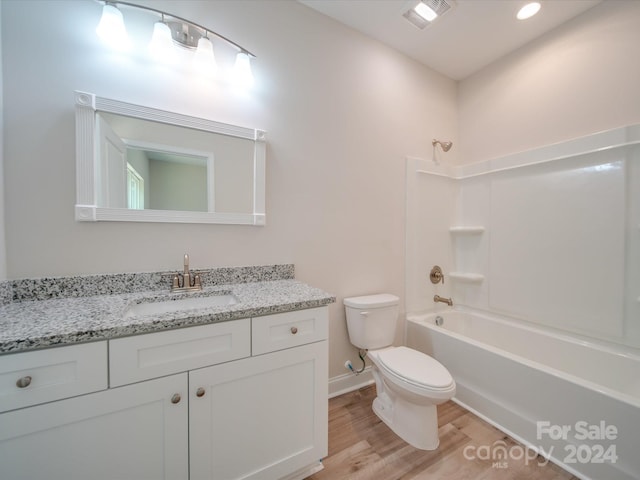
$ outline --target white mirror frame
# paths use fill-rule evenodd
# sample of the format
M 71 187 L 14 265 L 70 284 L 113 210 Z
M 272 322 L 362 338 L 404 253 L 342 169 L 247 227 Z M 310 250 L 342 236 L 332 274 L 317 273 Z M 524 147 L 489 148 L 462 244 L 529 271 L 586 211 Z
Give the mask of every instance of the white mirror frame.
M 91 93 L 75 91 L 76 132 L 76 196 L 75 215 L 76 221 L 121 221 L 144 222 L 194 223 L 257 225 L 265 225 L 266 132 L 256 129 L 241 127 L 142 106 L 97 96 Z M 231 213 L 195 212 L 164 210 L 134 210 L 119 208 L 105 208 L 97 205 L 98 170 L 95 155 L 96 146 L 95 131 L 96 112 L 105 112 L 167 124 L 248 139 L 254 141 L 254 164 L 253 213 Z

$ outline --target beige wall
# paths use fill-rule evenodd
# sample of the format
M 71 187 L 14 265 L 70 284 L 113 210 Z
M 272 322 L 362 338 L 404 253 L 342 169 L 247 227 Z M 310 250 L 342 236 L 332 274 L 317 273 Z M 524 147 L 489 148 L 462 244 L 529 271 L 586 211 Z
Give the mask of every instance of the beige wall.
M 4 113 L 3 100 L 3 91 L 1 88 L 0 91 L 0 280 L 6 279 L 6 254 L 4 220 L 5 215 L 4 188 L 4 182 L 1 181 L 4 177 L 3 168 L 4 148 L 4 132 L 3 123 Z M 0 7 L 0 39 L 2 38 L 2 30 L 1 26 L 2 22 L 2 10 Z M 0 62 L 0 79 L 2 79 L 2 62 Z M 0 58 L 2 57 L 2 43 L 0 40 Z
M 193 267 L 294 263 L 298 279 L 336 294 L 339 301 L 330 308 L 330 377 L 344 373 L 344 360 L 357 360 L 346 334 L 342 297 L 384 291 L 404 296 L 404 174 L 406 154 L 430 158 L 432 137 L 456 140 L 456 83 L 294 1 L 155 1 L 152 5 L 208 26 L 233 39 L 257 55 L 253 70 L 258 84 L 251 94 L 238 93 L 225 84 L 201 82 L 185 73 L 163 69 L 142 59 L 113 55 L 102 47 L 94 32 L 102 8 L 98 2 L 86 1 L 2 1 L 5 114 L 5 171 L 8 274 L 10 278 L 91 273 L 149 271 L 181 268 L 183 254 L 188 251 Z M 88 91 L 103 96 L 267 130 L 267 223 L 266 227 L 75 222 L 74 90 Z M 147 31 L 131 32 L 141 38 L 151 33 L 151 23 Z
M 459 163 L 472 163 L 625 125 L 640 123 L 640 1 L 607 0 L 597 6 L 535 41 L 459 83 L 459 128 L 460 148 L 458 157 Z

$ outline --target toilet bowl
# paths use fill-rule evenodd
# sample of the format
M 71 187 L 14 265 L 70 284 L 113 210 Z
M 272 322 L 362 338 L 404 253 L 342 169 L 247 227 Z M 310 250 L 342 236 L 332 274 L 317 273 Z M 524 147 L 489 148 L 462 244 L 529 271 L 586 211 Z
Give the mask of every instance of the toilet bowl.
M 373 403 L 373 409 L 377 416 L 402 439 L 416 448 L 432 451 L 438 447 L 437 412 L 436 406 L 452 398 L 456 391 L 455 382 L 446 368 L 435 359 L 423 353 L 404 346 L 392 347 L 398 312 L 398 297 L 388 294 L 379 294 L 344 299 L 347 316 L 347 324 L 351 343 L 360 348 L 367 350 L 367 356 L 373 364 L 372 373 L 376 383 L 377 395 Z
M 367 354 L 373 364 L 373 375 L 376 382 L 377 396 L 373 404 L 373 409 L 377 416 L 399 436 L 414 447 L 425 450 L 435 450 L 439 444 L 437 420 L 437 405 L 449 400 L 455 395 L 456 387 L 454 380 L 444 366 L 428 355 L 406 347 L 394 347 L 385 349 L 372 351 Z
M 416 350 L 402 346 L 372 351 L 368 353 L 369 358 L 373 361 L 387 383 L 392 390 L 402 389 L 406 396 L 416 403 L 425 404 L 438 404 L 449 400 L 455 393 L 455 382 L 446 368 L 432 357 Z

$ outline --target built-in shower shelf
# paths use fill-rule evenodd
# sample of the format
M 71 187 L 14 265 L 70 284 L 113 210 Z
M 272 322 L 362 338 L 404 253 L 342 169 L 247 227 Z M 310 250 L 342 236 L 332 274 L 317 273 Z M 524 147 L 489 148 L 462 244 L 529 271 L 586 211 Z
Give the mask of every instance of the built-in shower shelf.
M 448 276 L 453 280 L 458 281 L 464 283 L 482 283 L 484 279 L 484 275 L 475 273 L 457 272 L 450 272 Z
M 450 234 L 465 235 L 473 235 L 482 234 L 485 230 L 485 226 L 454 226 L 449 228 Z

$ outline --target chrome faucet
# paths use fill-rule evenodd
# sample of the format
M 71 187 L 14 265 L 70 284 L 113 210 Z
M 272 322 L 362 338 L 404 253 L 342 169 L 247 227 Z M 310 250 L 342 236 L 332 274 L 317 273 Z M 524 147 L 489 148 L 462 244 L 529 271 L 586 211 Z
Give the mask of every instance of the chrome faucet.
M 201 279 L 199 274 L 191 274 L 189 267 L 189 254 L 184 254 L 184 269 L 182 274 L 178 273 L 173 276 L 171 292 L 180 292 L 197 291 L 202 290 Z
M 453 306 L 453 302 L 451 298 L 447 298 L 441 297 L 438 295 L 434 295 L 434 299 L 433 297 L 434 302 L 438 302 L 445 303 L 449 306 Z

